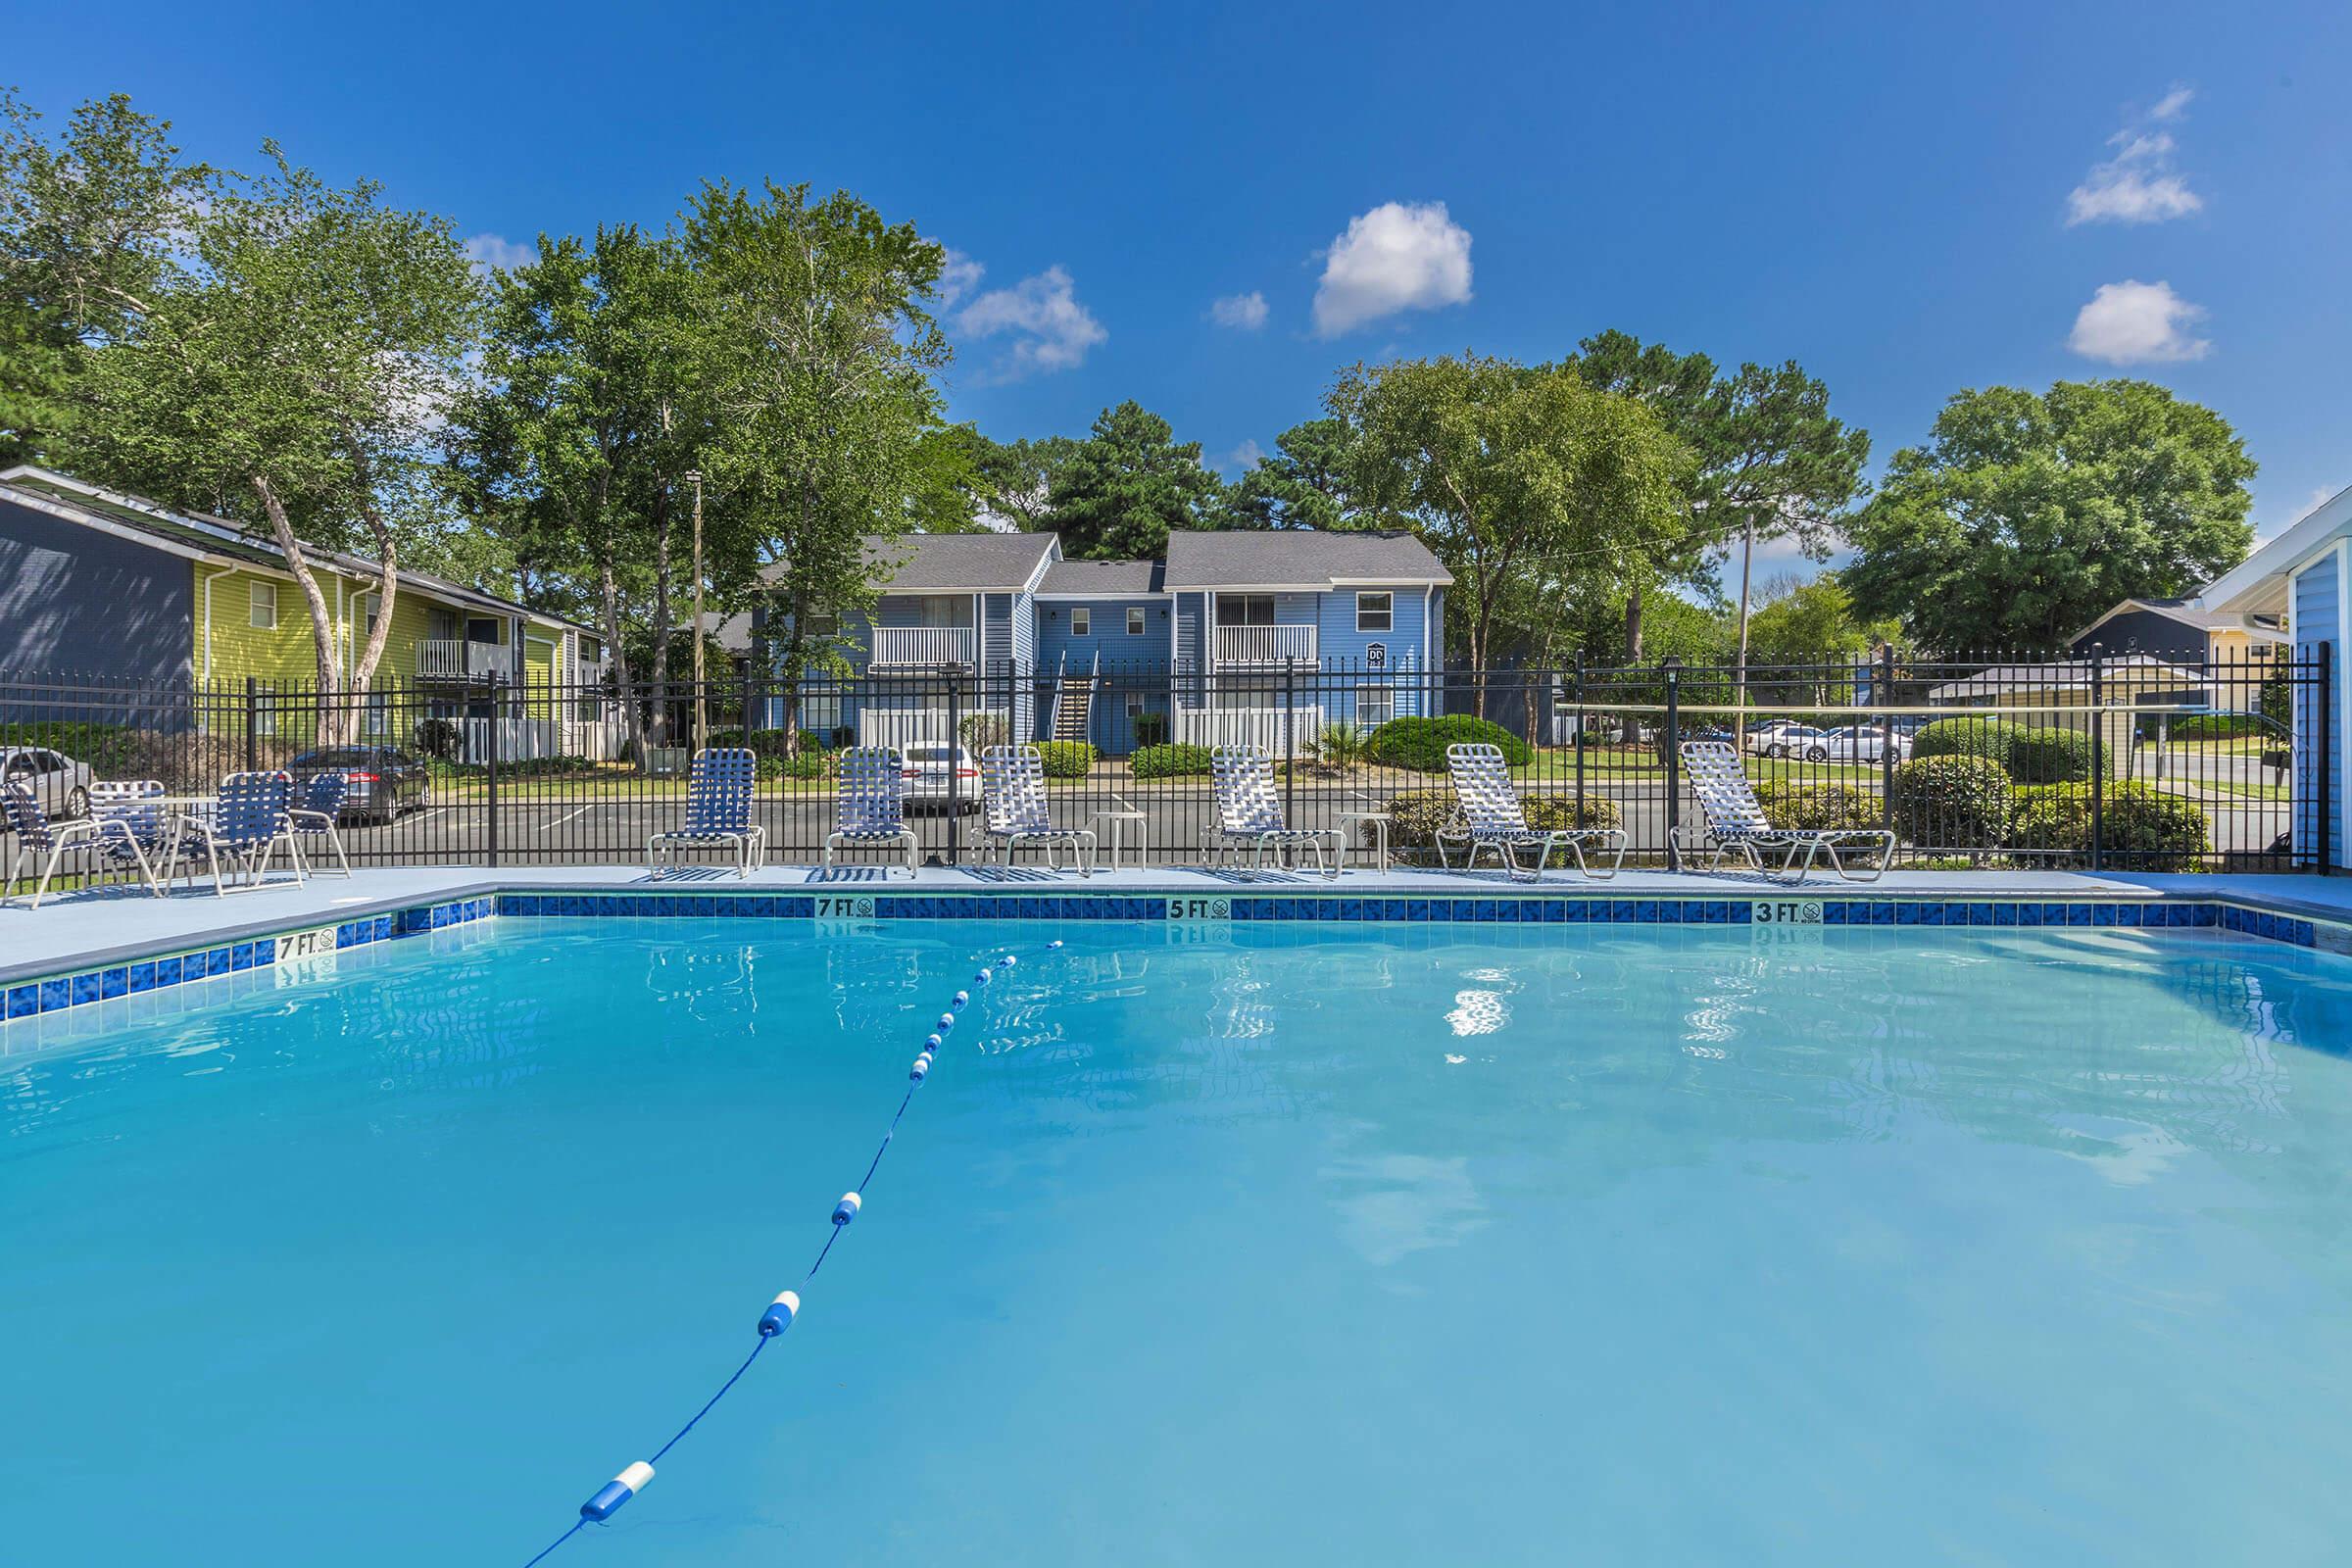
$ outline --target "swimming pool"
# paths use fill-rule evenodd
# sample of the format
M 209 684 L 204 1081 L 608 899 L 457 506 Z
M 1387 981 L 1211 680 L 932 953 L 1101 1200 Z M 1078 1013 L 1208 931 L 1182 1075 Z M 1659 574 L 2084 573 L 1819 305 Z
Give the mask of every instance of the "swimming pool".
M 2340 1470 L 2352 1181 L 2352 960 L 2206 931 L 1286 926 L 901 922 L 835 931 L 771 920 L 510 919 L 341 955 L 333 974 L 259 974 L 219 1004 L 123 1022 L 100 1048 L 4 1063 L 0 1408 L 8 1411 L 12 1561 L 518 1563 L 709 1393 L 870 1153 L 925 1022 L 983 954 L 1058 933 L 1070 946 L 992 992 L 945 1055 L 797 1325 L 623 1514 L 556 1560 L 645 1564 L 1744 1561 L 2322 1561 L 2352 1526 Z

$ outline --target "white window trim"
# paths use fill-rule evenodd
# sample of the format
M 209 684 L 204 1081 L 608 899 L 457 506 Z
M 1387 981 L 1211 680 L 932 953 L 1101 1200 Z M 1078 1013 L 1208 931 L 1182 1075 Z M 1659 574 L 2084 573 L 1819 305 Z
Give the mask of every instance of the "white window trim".
M 1148 607 L 1140 606 L 1129 606 L 1126 612 L 1126 629 L 1128 636 L 1144 636 L 1148 631 Z
M 248 629 L 274 630 L 278 624 L 278 600 L 277 585 L 272 582 L 251 581 L 248 585 Z M 264 614 L 266 605 L 267 619 L 256 618 Z
M 1386 707 L 1386 716 L 1377 722 L 1384 723 L 1396 716 L 1396 688 L 1391 685 L 1381 684 L 1356 687 L 1354 702 L 1355 710 L 1355 723 L 1360 727 L 1372 727 L 1375 721 L 1365 718 L 1366 698 L 1370 697 Z
M 1077 606 L 1070 611 L 1070 633 L 1074 636 L 1091 636 L 1091 607 Z
M 1355 593 L 1355 629 L 1359 632 L 1372 632 L 1393 633 L 1395 628 L 1395 596 L 1391 590 L 1363 590 Z M 1380 613 L 1382 624 L 1370 625 L 1365 624 L 1366 599 L 1377 596 L 1387 602 Z

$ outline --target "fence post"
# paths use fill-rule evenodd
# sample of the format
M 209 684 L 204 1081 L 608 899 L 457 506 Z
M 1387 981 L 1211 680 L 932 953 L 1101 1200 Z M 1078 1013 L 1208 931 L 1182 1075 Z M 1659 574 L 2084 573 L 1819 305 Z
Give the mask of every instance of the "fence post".
M 245 703 L 244 707 L 243 770 L 258 771 L 258 678 L 248 675 L 244 682 Z
M 1679 841 L 1680 811 L 1679 789 L 1679 682 L 1681 660 L 1670 656 L 1661 665 L 1665 683 L 1665 744 L 1663 750 L 1666 790 L 1667 856 L 1670 870 L 1683 869 Z
M 2329 729 L 2331 720 L 2330 690 L 2332 643 L 2323 642 L 2316 645 L 2319 657 L 2316 684 L 2315 809 L 2319 874 L 2326 876 L 2331 873 L 2330 845 L 2330 802 Z M 2291 824 L 2292 772 L 2290 767 L 2290 828 Z
M 1586 736 L 1584 708 L 1586 673 L 1586 655 L 1581 647 L 1576 657 L 1573 693 L 1574 720 L 1572 731 L 1574 754 L 1576 808 L 1574 826 L 1581 829 L 1587 826 Z
M 2103 644 L 2094 642 L 2091 647 L 2090 686 L 2092 720 L 2092 752 L 2091 851 L 2090 868 L 2093 872 L 2103 869 L 2104 848 L 2103 803 L 2106 768 Z
M 1882 826 L 1890 832 L 1893 828 L 1892 782 L 1895 763 L 1893 702 L 1895 661 L 1892 644 L 1888 642 L 1882 646 L 1874 694 L 1882 711 Z
M 500 865 L 500 738 L 502 703 L 493 700 L 486 721 L 486 864 L 494 868 Z M 464 721 L 461 720 L 460 734 L 464 734 Z
M 1283 698 L 1283 744 L 1285 790 L 1285 823 L 1296 826 L 1296 807 L 1295 792 L 1297 772 L 1297 759 L 1295 743 L 1295 706 L 1296 702 L 1295 660 L 1286 657 L 1284 663 Z
M 960 770 L 956 762 L 961 743 L 960 725 L 961 706 L 961 674 L 951 673 L 948 688 L 948 738 L 947 864 L 959 864 L 961 808 Z

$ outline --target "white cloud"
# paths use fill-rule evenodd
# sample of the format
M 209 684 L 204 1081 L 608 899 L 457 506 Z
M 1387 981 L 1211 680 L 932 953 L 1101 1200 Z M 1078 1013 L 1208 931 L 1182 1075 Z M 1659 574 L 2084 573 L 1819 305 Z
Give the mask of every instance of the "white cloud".
M 1356 326 L 1409 309 L 1427 310 L 1464 303 L 1471 299 L 1471 234 L 1450 220 L 1445 203 L 1409 205 L 1392 201 L 1353 219 L 1325 254 L 1325 266 L 1312 306 L 1317 333 L 1328 339 Z
M 1254 439 L 1244 439 L 1217 466 L 1229 471 L 1247 471 L 1254 467 L 1263 456 L 1263 450 Z
M 1208 315 L 1216 325 L 1253 331 L 1262 327 L 1268 318 L 1269 307 L 1262 292 L 1252 291 L 1248 293 L 1222 297 L 1213 302 Z
M 2176 144 L 2169 133 L 2127 125 L 2108 141 L 2117 151 L 2113 157 L 2094 166 L 2068 197 L 2068 226 L 2094 221 L 2160 222 L 2201 211 L 2202 200 L 2172 166 Z M 2149 124 L 2178 121 L 2193 96 L 2193 89 L 2182 87 L 2172 90 L 2145 117 Z
M 1105 340 L 1108 332 L 1075 297 L 1073 280 L 1065 270 L 1057 264 L 1009 287 L 979 294 L 961 312 L 956 323 L 965 336 L 980 340 L 1004 335 L 1010 344 L 991 372 L 999 380 L 1014 380 L 1032 373 L 1059 371 L 1079 367 L 1090 349 Z
M 977 287 L 985 271 L 984 266 L 975 259 L 952 247 L 944 247 L 944 259 L 937 290 L 942 309 L 952 307 Z
M 482 232 L 469 237 L 464 243 L 464 249 L 468 258 L 482 270 L 512 270 L 536 260 L 538 253 L 536 243 L 511 241 L 498 233 Z
M 2210 340 L 2190 336 L 2188 329 L 2207 315 L 2205 309 L 2180 298 L 2168 282 L 2126 281 L 2101 285 L 2079 313 L 2067 344 L 2073 352 L 2117 366 L 2200 360 L 2210 351 Z

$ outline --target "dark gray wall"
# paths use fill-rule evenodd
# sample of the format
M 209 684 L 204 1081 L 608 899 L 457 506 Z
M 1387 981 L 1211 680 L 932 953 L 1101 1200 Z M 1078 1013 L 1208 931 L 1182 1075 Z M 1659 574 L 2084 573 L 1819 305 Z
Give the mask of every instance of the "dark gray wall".
M 0 498 L 0 674 L 86 674 L 141 682 L 182 682 L 189 677 L 195 624 L 192 564 L 184 559 L 86 528 Z
M 2086 658 L 2094 641 L 2103 645 L 2109 655 L 2135 653 L 2192 665 L 2202 663 L 2207 644 L 2203 631 L 2153 612 L 2134 610 L 2114 616 L 2069 650 L 2074 658 Z

